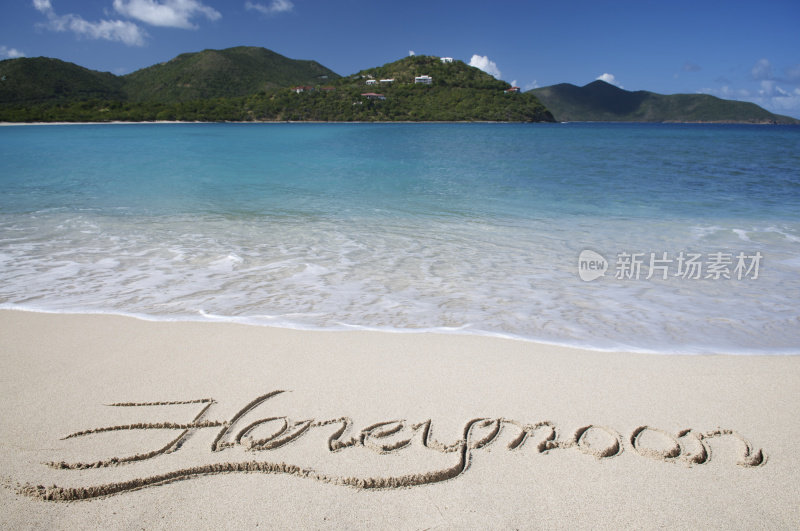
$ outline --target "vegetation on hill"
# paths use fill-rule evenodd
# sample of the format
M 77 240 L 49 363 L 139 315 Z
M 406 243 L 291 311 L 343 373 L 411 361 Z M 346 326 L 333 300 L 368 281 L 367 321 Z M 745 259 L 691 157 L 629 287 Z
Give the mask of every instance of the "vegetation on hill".
M 630 92 L 598 80 L 581 87 L 569 84 L 554 85 L 522 93 L 507 93 L 509 84 L 459 60 L 446 62 L 434 56 L 412 56 L 343 77 L 316 62 L 290 59 L 264 48 L 240 47 L 183 54 L 171 60 L 122 76 L 93 71 L 77 65 L 50 58 L 19 58 L 0 61 L 0 121 L 143 121 L 166 120 L 199 121 L 524 121 L 585 121 L 800 123 L 795 119 L 771 113 L 753 103 L 725 100 L 702 94 L 663 95 L 645 91 Z M 416 76 L 430 75 L 431 84 L 415 83 Z
M 343 78 L 315 62 L 291 60 L 264 49 L 243 47 L 219 51 L 208 50 L 195 54 L 184 54 L 167 63 L 147 68 L 119 78 L 109 74 L 93 73 L 118 83 L 116 91 L 109 94 L 88 92 L 75 97 L 38 102 L 18 100 L 0 106 L 0 121 L 141 121 L 164 120 L 199 121 L 554 121 L 552 116 L 533 94 L 507 94 L 508 84 L 460 61 L 444 63 L 438 57 L 412 56 Z M 416 84 L 414 78 L 421 75 L 431 76 L 432 84 Z M 81 67 L 63 62 L 75 71 L 86 71 Z M 392 83 L 380 83 L 381 79 L 394 79 Z
M 445 64 L 436 56 L 412 56 L 375 68 L 367 69 L 323 87 L 300 93 L 280 92 L 249 100 L 249 107 L 255 119 L 348 121 L 554 121 L 545 107 L 532 95 L 504 93 L 510 85 L 460 61 Z M 425 75 L 432 77 L 432 84 L 415 83 L 415 77 Z M 380 96 L 364 96 L 373 93 Z
M 205 50 L 201 52 L 182 54 L 167 62 L 151 66 L 124 76 L 125 90 L 129 101 L 141 102 L 175 103 L 204 99 L 242 97 L 272 89 L 294 85 L 315 85 L 339 78 L 338 74 L 314 61 L 293 60 L 266 49 L 255 47 L 238 47 L 222 50 Z
M 125 99 L 125 95 L 123 90 L 124 80 L 112 74 L 93 71 L 77 65 L 56 59 L 39 57 L 37 58 L 19 58 L 0 61 L 0 105 L 32 105 L 44 103 L 60 103 L 93 98 L 111 100 Z
M 441 87 L 454 87 L 474 89 L 496 90 L 503 91 L 511 86 L 504 81 L 499 80 L 477 68 L 468 65 L 462 61 L 456 60 L 445 62 L 435 56 L 413 55 L 382 66 L 363 70 L 342 80 L 342 84 L 372 78 L 377 80 L 386 79 L 394 79 L 397 84 L 413 84 L 416 76 L 427 75 L 432 77 L 432 86 Z
M 727 100 L 704 94 L 689 94 L 663 95 L 646 91 L 626 91 L 603 81 L 598 80 L 581 87 L 570 84 L 561 84 L 535 89 L 529 92 L 535 94 L 551 111 L 559 121 L 623 121 L 646 122 L 720 122 L 800 124 L 800 120 L 771 113 L 753 103 Z

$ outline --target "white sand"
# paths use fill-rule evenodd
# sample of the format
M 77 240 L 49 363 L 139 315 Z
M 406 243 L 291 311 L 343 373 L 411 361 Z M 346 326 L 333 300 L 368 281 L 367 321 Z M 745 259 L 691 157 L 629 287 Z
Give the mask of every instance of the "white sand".
M 631 528 L 796 528 L 800 522 L 800 420 L 800 357 L 668 356 L 589 352 L 499 339 L 450 335 L 296 331 L 228 324 L 146 322 L 130 318 L 0 311 L 0 379 L 3 399 L 0 438 L 0 524 L 5 528 L 166 528 L 257 527 L 284 528 Z M 97 495 L 89 500 L 47 501 L 47 497 L 71 499 Z M 159 405 L 111 405 L 186 402 Z

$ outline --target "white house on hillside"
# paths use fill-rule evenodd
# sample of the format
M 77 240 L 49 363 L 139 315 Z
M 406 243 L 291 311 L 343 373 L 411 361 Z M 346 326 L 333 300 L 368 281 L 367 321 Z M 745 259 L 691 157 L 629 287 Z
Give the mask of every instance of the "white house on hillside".
M 451 63 L 455 60 L 451 57 L 441 57 L 440 59 L 442 63 Z
M 428 84 L 428 85 L 432 84 L 432 77 L 428 75 L 423 75 L 421 76 L 416 76 L 414 80 L 415 84 Z

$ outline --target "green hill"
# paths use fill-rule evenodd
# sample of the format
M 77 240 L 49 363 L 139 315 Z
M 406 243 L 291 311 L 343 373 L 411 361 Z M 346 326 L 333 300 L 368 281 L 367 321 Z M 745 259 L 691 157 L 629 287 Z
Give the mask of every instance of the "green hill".
M 511 86 L 504 81 L 499 80 L 477 68 L 468 65 L 462 61 L 443 62 L 439 57 L 434 56 L 414 55 L 381 66 L 363 70 L 342 80 L 345 83 L 371 78 L 378 79 L 394 79 L 398 83 L 413 83 L 416 76 L 427 75 L 433 78 L 432 85 L 438 87 L 454 87 L 476 89 L 503 90 Z
M 555 121 L 547 109 L 531 94 L 505 94 L 510 85 L 460 61 L 445 63 L 437 56 L 411 56 L 385 65 L 364 70 L 314 90 L 301 93 L 285 92 L 269 95 L 269 101 L 254 101 L 252 109 L 256 118 L 285 120 L 362 121 Z M 430 76 L 431 84 L 415 83 L 415 76 Z M 371 97 L 364 94 L 376 94 Z
M 645 91 L 629 92 L 599 80 L 584 86 L 560 84 L 521 93 L 506 93 L 510 85 L 460 61 L 445 62 L 434 56 L 412 56 L 343 77 L 316 62 L 290 59 L 264 48 L 240 47 L 182 54 L 169 61 L 122 76 L 92 70 L 52 58 L 19 58 L 0 61 L 0 121 L 140 121 L 157 120 L 242 121 L 308 120 L 331 121 L 553 121 L 609 121 L 775 123 L 800 124 L 800 120 L 771 113 L 752 103 L 733 101 L 700 94 L 663 95 Z M 431 84 L 415 83 L 415 76 L 430 75 Z M 297 86 L 306 87 L 300 92 L 291 89 Z
M 295 85 L 316 84 L 339 78 L 338 74 L 314 61 L 294 60 L 264 48 L 254 47 L 237 47 L 223 50 L 205 50 L 201 52 L 182 54 L 167 62 L 151 66 L 124 76 L 125 90 L 130 101 L 140 101 L 170 103 L 190 101 L 199 99 L 241 97 L 276 88 Z
M 689 94 L 663 95 L 646 91 L 627 91 L 602 81 L 598 80 L 581 87 L 570 84 L 560 84 L 531 90 L 551 111 L 559 121 L 622 121 L 645 122 L 695 122 L 800 124 L 800 120 L 771 113 L 753 103 L 727 100 L 704 94 Z
M 0 121 L 140 121 L 163 120 L 206 121 L 554 121 L 552 116 L 533 94 L 507 94 L 508 84 L 460 61 L 444 62 L 438 57 L 412 56 L 343 78 L 316 62 L 292 60 L 262 48 L 241 47 L 224 50 L 211 50 L 181 55 L 166 63 L 155 65 L 121 77 L 93 71 L 57 60 L 39 59 L 36 76 L 20 69 L 30 60 L 14 59 L 0 63 L 14 71 L 1 83 L 7 83 L 6 99 L 0 102 Z M 433 81 L 429 84 L 415 83 L 415 76 L 428 75 Z M 373 92 L 381 96 L 365 96 Z M 391 78 L 392 83 L 380 83 Z M 292 90 L 299 85 L 303 90 Z
M 123 90 L 124 80 L 110 73 L 96 72 L 71 63 L 52 58 L 38 57 L 11 59 L 0 61 L 0 104 L 31 104 L 73 101 L 95 98 L 109 100 L 120 100 L 126 98 Z

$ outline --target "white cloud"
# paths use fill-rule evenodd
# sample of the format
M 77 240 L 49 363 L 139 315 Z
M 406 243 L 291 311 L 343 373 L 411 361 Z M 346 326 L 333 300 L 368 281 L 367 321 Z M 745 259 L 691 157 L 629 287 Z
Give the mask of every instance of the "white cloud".
M 778 97 L 782 96 L 786 97 L 790 97 L 791 95 L 788 91 L 777 85 L 777 82 L 772 80 L 763 80 L 759 83 L 761 88 L 758 92 L 759 96 L 772 97 Z
M 791 82 L 796 82 L 800 81 L 800 64 L 796 64 L 788 67 L 786 69 L 787 80 Z
M 76 15 L 69 14 L 58 18 L 58 20 L 52 21 L 52 28 L 58 31 L 71 31 L 76 34 L 94 39 L 99 39 L 122 42 L 128 45 L 137 46 L 142 46 L 144 43 L 144 34 L 136 24 L 129 22 L 118 20 L 102 20 L 98 22 L 89 22 Z
M 764 58 L 756 62 L 756 64 L 752 67 L 751 72 L 752 77 L 757 80 L 766 80 L 772 78 L 772 67 L 769 61 Z
M 727 85 L 725 85 L 718 89 L 704 88 L 698 91 L 698 93 L 712 95 L 726 99 L 740 99 L 747 100 L 752 99 L 752 94 L 747 89 L 740 89 L 736 90 Z
M 775 91 L 778 93 L 770 97 L 764 97 L 754 98 L 752 101 L 772 112 L 780 114 L 789 115 L 795 117 L 800 117 L 800 89 L 796 89 L 791 93 L 783 90 Z
M 47 12 L 52 10 L 52 6 L 49 0 L 33 0 L 34 8 L 43 13 L 47 13 Z
M 0 58 L 7 58 L 12 59 L 21 57 L 25 57 L 24 53 L 14 48 L 9 48 L 6 46 L 0 46 Z
M 50 16 L 55 15 L 54 11 L 51 4 L 50 0 L 33 0 L 33 5 L 35 9 L 44 14 Z
M 248 10 L 254 10 L 266 15 L 270 15 L 292 11 L 294 7 L 293 3 L 289 0 L 274 0 L 268 5 L 254 3 L 249 1 L 245 2 L 245 8 Z
M 616 86 L 620 88 L 624 88 L 616 79 L 614 75 L 609 73 L 604 73 L 595 79 L 600 80 L 605 82 Z
M 94 39 L 100 39 L 114 41 L 118 41 L 130 46 L 143 46 L 145 34 L 135 23 L 118 20 L 102 20 L 98 22 L 90 22 L 75 14 L 59 15 L 54 11 L 50 0 L 33 0 L 34 7 L 46 16 L 48 20 L 43 26 L 53 31 L 71 31 L 77 35 Z
M 152 0 L 114 0 L 113 7 L 118 13 L 154 26 L 169 27 L 192 29 L 198 27 L 190 21 L 197 16 L 204 16 L 211 21 L 218 20 L 222 15 L 213 8 L 207 6 L 196 0 L 164 0 L 163 3 Z
M 477 68 L 489 74 L 498 79 L 501 77 L 501 73 L 497 66 L 495 62 L 491 61 L 487 56 L 482 56 L 475 54 L 470 59 L 469 65 Z
M 411 50 L 410 49 L 408 55 L 410 56 L 414 56 L 416 55 L 415 51 Z
M 533 81 L 525 85 L 524 90 L 528 91 L 536 88 L 539 88 L 538 82 L 537 80 L 533 80 Z
M 513 80 L 509 83 L 513 86 L 518 86 L 517 84 L 517 80 L 515 80 L 517 79 Z

